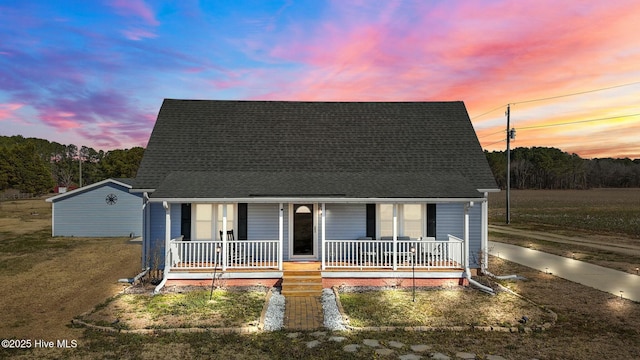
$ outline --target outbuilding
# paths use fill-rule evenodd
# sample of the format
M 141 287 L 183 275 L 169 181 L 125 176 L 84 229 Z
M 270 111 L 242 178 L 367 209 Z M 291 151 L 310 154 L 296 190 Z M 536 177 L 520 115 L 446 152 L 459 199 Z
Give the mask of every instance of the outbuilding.
M 132 187 L 133 179 L 127 178 L 110 178 L 105 180 L 48 198 L 46 201 L 52 203 L 52 236 L 101 237 L 139 237 L 142 232 L 142 194 L 128 192 Z

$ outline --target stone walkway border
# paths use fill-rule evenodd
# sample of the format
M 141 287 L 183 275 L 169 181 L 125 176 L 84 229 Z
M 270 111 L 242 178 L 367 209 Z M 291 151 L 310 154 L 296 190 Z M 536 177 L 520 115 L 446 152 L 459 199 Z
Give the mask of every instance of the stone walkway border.
M 418 332 L 439 331 L 463 331 L 474 330 L 490 332 L 503 332 L 516 333 L 520 332 L 527 333 L 549 330 L 557 321 L 557 314 L 551 310 L 543 306 L 537 304 L 531 300 L 499 284 L 498 285 L 501 289 L 510 293 L 546 311 L 552 315 L 553 320 L 536 327 L 526 327 L 522 326 L 516 327 L 488 326 L 452 326 L 448 327 L 414 326 L 399 327 L 393 326 L 365 327 L 356 327 L 348 325 L 349 320 L 345 312 L 339 299 L 338 288 L 334 286 L 332 289 L 334 293 L 338 309 L 348 330 L 357 331 L 385 332 L 399 330 Z M 90 324 L 78 319 L 72 319 L 71 323 L 75 325 L 86 327 L 90 329 L 98 331 L 115 333 L 136 334 L 179 333 L 214 333 L 225 334 L 230 333 L 247 334 L 263 332 L 264 324 L 264 319 L 271 295 L 271 289 L 269 289 L 267 294 L 265 303 L 257 326 L 253 326 L 233 328 L 168 328 L 146 329 L 121 329 L 113 327 Z

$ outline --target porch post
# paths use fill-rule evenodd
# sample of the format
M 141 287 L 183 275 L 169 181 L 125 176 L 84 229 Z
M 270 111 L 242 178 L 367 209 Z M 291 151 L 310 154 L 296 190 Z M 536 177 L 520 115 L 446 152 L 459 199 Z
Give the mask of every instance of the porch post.
M 481 221 L 482 233 L 481 231 L 482 253 L 483 258 L 482 261 L 483 263 L 481 267 L 481 271 L 485 271 L 488 267 L 488 194 L 486 191 L 484 194 L 484 200 L 482 203 L 482 212 Z
M 278 259 L 278 268 L 281 272 L 283 269 L 283 249 L 284 227 L 284 212 L 283 203 L 279 203 L 279 236 Z
M 469 208 L 474 203 L 470 202 L 464 204 L 464 222 L 463 229 L 464 235 L 463 233 L 464 243 L 464 257 L 463 261 L 465 270 L 468 270 L 469 266 Z
M 163 201 L 163 206 L 165 210 L 165 269 L 165 273 L 168 272 L 171 266 L 170 257 L 170 251 L 171 229 L 171 204 Z
M 321 240 L 321 249 L 320 253 L 321 257 L 322 270 L 325 270 L 325 244 L 326 238 L 325 234 L 326 224 L 326 208 L 325 203 L 321 203 L 321 229 L 322 233 Z
M 398 227 L 397 210 L 398 204 L 394 202 L 393 207 L 393 271 L 397 270 L 398 246 L 397 247 Z
M 227 236 L 227 205 L 225 202 L 222 206 L 222 234 L 223 250 L 222 252 L 223 256 L 222 267 L 222 271 L 226 271 L 228 264 L 228 260 L 229 258 L 228 253 L 229 247 L 228 249 Z

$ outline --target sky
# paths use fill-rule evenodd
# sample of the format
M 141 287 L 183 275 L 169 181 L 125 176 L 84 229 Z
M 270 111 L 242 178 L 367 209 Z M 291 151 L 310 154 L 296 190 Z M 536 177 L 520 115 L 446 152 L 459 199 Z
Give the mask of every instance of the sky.
M 0 1 L 0 135 L 19 135 L 104 150 L 146 146 L 163 98 L 186 99 L 322 101 L 464 101 L 482 147 L 489 151 L 506 149 L 506 108 L 510 104 L 510 126 L 517 131 L 511 147 L 552 146 L 585 158 L 608 157 L 640 158 L 640 4 L 637 0 L 595 1 L 554 0 L 486 1 L 375 0 L 205 1 L 182 0 Z

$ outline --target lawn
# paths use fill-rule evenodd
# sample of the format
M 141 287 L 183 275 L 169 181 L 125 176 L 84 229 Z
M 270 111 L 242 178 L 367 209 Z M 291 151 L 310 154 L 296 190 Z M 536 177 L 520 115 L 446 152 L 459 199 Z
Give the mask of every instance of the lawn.
M 99 332 L 70 326 L 71 319 L 87 312 L 99 312 L 125 296 L 117 296 L 124 288 L 116 279 L 134 276 L 140 270 L 140 245 L 121 239 L 50 238 L 50 211 L 43 199 L 0 204 L 0 263 L 3 267 L 0 276 L 0 310 L 0 333 L 3 338 L 56 340 L 61 339 L 77 340 L 78 347 L 70 349 L 0 349 L 0 357 L 56 359 L 63 358 L 145 359 L 160 358 L 289 359 L 334 359 L 339 358 L 370 359 L 376 356 L 371 348 L 352 354 L 343 352 L 344 343 L 326 341 L 316 348 L 308 348 L 304 343 L 315 338 L 309 331 L 292 340 L 285 331 L 245 334 L 205 332 L 197 333 L 157 333 L 150 335 Z M 497 274 L 517 274 L 527 277 L 527 281 L 500 281 L 503 285 L 556 313 L 557 321 L 549 330 L 529 333 L 486 332 L 477 330 L 416 332 L 399 330 L 387 332 L 354 331 L 340 332 L 346 343 L 359 343 L 368 338 L 380 339 L 384 343 L 400 341 L 406 344 L 430 344 L 433 350 L 453 356 L 458 350 L 482 354 L 499 354 L 511 359 L 640 359 L 640 305 L 630 301 L 490 256 L 490 270 Z M 453 324 L 505 324 L 531 313 L 505 294 L 493 297 L 471 290 L 448 289 L 443 291 L 418 291 L 416 305 L 409 301 L 410 291 L 392 291 L 345 302 L 352 319 L 362 324 L 426 324 L 430 321 Z M 148 309 L 150 319 L 160 319 L 172 313 L 190 316 L 195 308 L 216 313 L 205 292 L 200 291 L 190 300 L 176 295 L 164 298 L 169 307 L 159 306 L 149 297 L 128 301 L 140 309 Z M 550 197 L 556 200 L 568 196 L 566 208 L 578 207 L 576 197 L 599 198 L 590 192 L 566 194 L 561 191 Z M 255 320 L 256 299 L 248 299 L 251 310 L 231 321 L 237 324 Z M 636 196 L 633 190 L 611 190 L 620 198 Z M 474 320 L 466 319 L 475 306 L 481 312 Z M 513 222 L 528 226 L 520 215 L 516 215 Z M 595 210 L 588 216 L 600 216 L 608 211 Z M 133 317 L 142 316 L 133 311 L 123 313 Z M 105 324 L 113 321 L 110 315 L 101 320 Z M 221 308 L 228 307 L 221 300 L 214 305 Z M 563 207 L 559 203 L 554 210 L 557 215 Z M 538 321 L 539 315 L 531 315 L 532 322 Z M 359 300 L 367 310 L 358 310 Z M 188 324 L 198 326 L 195 319 Z M 597 231 L 608 234 L 604 228 Z M 612 234 L 621 234 L 616 228 Z M 609 190 L 595 191 L 601 194 Z

